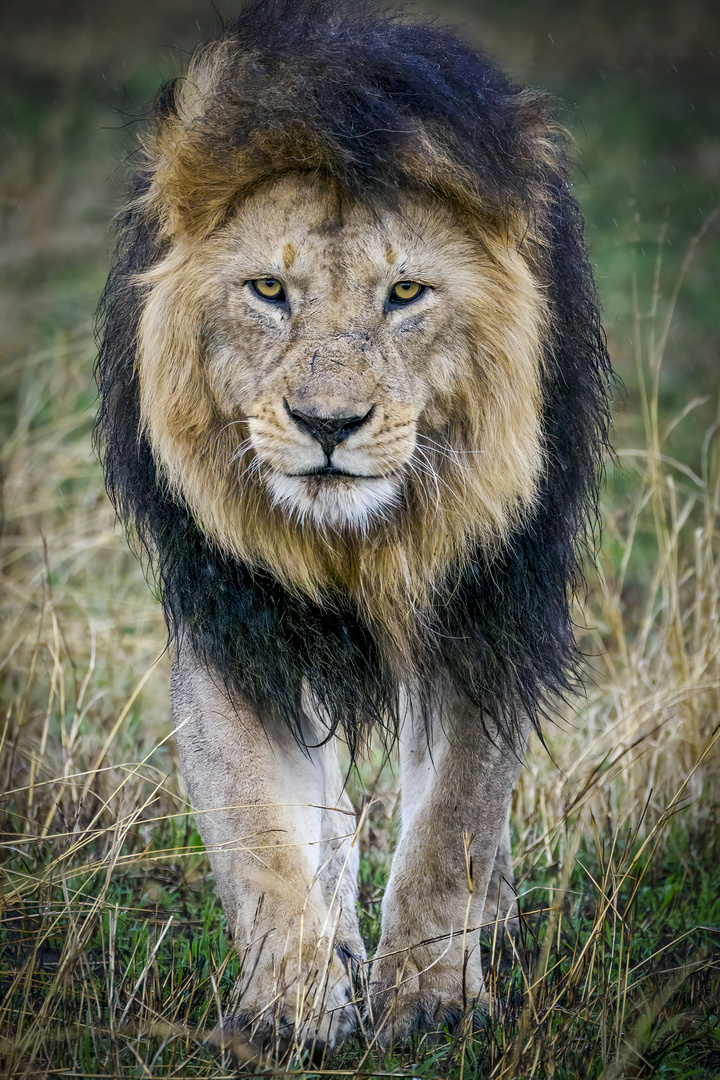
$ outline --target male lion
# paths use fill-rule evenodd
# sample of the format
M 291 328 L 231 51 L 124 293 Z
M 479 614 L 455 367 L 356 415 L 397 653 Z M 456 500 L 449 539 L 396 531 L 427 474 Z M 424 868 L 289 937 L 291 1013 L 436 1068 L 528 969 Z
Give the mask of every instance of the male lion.
M 110 496 L 155 563 L 175 652 L 171 692 L 184 777 L 247 981 L 238 1011 L 227 1023 L 260 1045 L 290 1037 L 332 1044 L 357 1023 L 348 965 L 366 957 L 357 922 L 354 819 L 336 754 L 336 736 L 355 753 L 375 727 L 390 743 L 398 733 L 403 784 L 402 829 L 383 906 L 382 940 L 371 968 L 367 1013 L 382 1042 L 457 1018 L 467 1007 L 487 1005 L 476 928 L 513 913 L 508 809 L 527 735 L 554 695 L 571 687 L 577 657 L 568 613 L 582 541 L 595 511 L 598 465 L 606 439 L 608 362 L 562 140 L 541 94 L 520 89 L 450 32 L 356 3 L 256 0 L 195 53 L 186 74 L 160 92 L 142 147 L 103 304 L 104 331 L 97 371 L 102 403 L 98 426 Z

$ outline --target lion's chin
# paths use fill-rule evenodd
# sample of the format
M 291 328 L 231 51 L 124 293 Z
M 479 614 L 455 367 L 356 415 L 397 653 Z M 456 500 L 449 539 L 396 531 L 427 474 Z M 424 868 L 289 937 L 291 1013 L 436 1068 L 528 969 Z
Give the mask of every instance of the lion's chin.
M 388 511 L 398 502 L 398 480 L 392 477 L 354 478 L 347 476 L 290 476 L 279 473 L 273 473 L 265 480 L 273 505 L 280 507 L 301 524 L 311 523 L 320 528 L 365 532 L 374 520 L 387 516 Z

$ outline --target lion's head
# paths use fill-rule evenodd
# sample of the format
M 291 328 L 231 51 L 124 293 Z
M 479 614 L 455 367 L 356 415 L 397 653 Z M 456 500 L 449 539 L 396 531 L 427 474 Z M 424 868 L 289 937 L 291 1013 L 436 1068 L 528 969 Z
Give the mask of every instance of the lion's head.
M 605 438 L 607 362 L 576 205 L 569 191 L 563 141 L 542 96 L 515 86 L 451 33 L 376 11 L 371 4 L 292 0 L 253 0 L 160 96 L 146 134 L 104 307 L 104 335 L 98 370 L 103 401 L 100 422 L 110 494 L 158 563 L 170 626 L 190 633 L 198 651 L 240 691 L 275 701 L 288 713 L 307 682 L 333 718 L 391 709 L 400 679 L 411 677 L 429 684 L 443 668 L 489 711 L 511 711 L 519 701 L 535 712 L 547 688 L 562 686 L 573 651 L 567 603 L 576 567 L 575 545 L 592 510 L 597 464 Z
M 260 185 L 233 205 L 224 223 L 207 236 L 174 235 L 167 254 L 143 276 L 149 290 L 139 328 L 137 357 L 143 426 L 173 492 L 185 500 L 202 528 L 226 551 L 279 573 L 288 584 L 312 590 L 332 579 L 352 585 L 358 561 L 371 561 L 376 550 L 397 575 L 411 574 L 418 591 L 458 553 L 502 539 L 532 503 L 542 459 L 540 420 L 540 370 L 546 309 L 543 294 L 516 242 L 464 221 L 450 204 L 408 187 L 393 201 L 348 199 L 331 178 L 291 173 Z

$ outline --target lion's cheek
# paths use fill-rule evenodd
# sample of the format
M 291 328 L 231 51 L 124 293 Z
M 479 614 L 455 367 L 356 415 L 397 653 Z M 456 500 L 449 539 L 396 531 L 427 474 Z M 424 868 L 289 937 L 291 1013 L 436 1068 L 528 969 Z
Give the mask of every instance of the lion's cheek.
M 259 380 L 257 371 L 240 357 L 237 349 L 230 345 L 220 350 L 215 351 L 207 357 L 207 378 L 218 413 L 228 419 L 247 415 L 252 412 L 252 404 L 257 398 L 259 390 Z
M 262 473 L 266 476 L 270 471 L 292 476 L 311 472 L 322 468 L 325 464 L 325 457 L 319 444 L 308 441 L 306 446 L 298 441 L 292 441 L 286 437 L 278 438 L 271 432 L 258 430 L 252 423 L 250 429 L 251 433 L 250 437 L 252 448 L 257 458 L 263 466 Z
M 372 441 L 361 442 L 358 446 L 358 440 L 351 440 L 338 446 L 333 455 L 333 464 L 339 469 L 354 474 L 368 477 L 376 477 L 399 473 L 411 460 L 416 446 L 416 430 L 414 421 L 405 421 L 397 419 L 388 421 L 375 432 Z

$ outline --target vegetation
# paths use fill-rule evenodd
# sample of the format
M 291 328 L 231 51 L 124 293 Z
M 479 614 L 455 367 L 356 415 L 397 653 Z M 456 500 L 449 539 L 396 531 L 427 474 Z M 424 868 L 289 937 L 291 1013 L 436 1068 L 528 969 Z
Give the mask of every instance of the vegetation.
M 720 231 L 712 217 L 714 100 L 691 75 L 677 84 L 627 66 L 602 80 L 576 50 L 552 77 L 538 30 L 535 67 L 523 74 L 576 100 L 587 134 L 574 121 L 586 179 L 579 181 L 613 354 L 628 391 L 618 407 L 615 460 L 608 467 L 603 551 L 577 615 L 588 664 L 587 692 L 531 747 L 515 798 L 514 831 L 522 927 L 517 941 L 485 940 L 486 969 L 498 1008 L 478 1025 L 418 1038 L 412 1046 L 381 1054 L 365 1034 L 312 1064 L 292 1054 L 281 1070 L 219 1048 L 209 1037 L 239 991 L 240 963 L 227 949 L 223 917 L 173 757 L 162 615 L 113 520 L 89 441 L 94 407 L 92 315 L 108 260 L 102 238 L 111 212 L 105 179 L 120 156 L 116 106 L 121 82 L 132 101 L 147 99 L 161 75 L 120 26 L 114 38 L 76 21 L 69 3 L 67 46 L 63 26 L 43 47 L 43 25 L 19 31 L 4 93 L 6 151 L 0 154 L 4 240 L 0 404 L 2 444 L 0 803 L 0 1076 L 211 1077 L 246 1075 L 544 1078 L 709 1077 L 720 1075 L 720 529 L 720 446 L 713 266 Z M 377 759 L 352 779 L 356 804 L 367 801 L 360 831 L 363 930 L 370 948 L 378 939 L 380 900 L 392 849 L 399 786 L 392 765 Z M 499 17 L 489 34 L 497 52 L 505 40 L 517 71 L 523 64 L 520 32 Z M 569 32 L 551 3 L 542 34 Z M 97 69 L 108 70 L 108 90 L 98 89 Z M 158 27 L 143 21 L 149 49 Z M 515 17 L 527 10 L 515 0 L 506 7 Z M 172 17 L 179 21 L 193 6 L 184 2 Z M 609 5 L 619 28 L 626 17 Z

